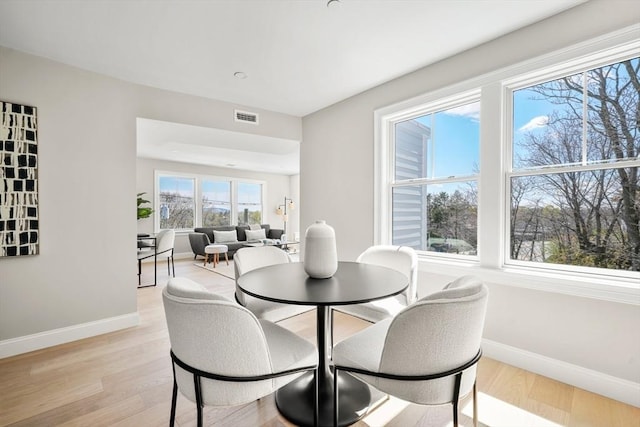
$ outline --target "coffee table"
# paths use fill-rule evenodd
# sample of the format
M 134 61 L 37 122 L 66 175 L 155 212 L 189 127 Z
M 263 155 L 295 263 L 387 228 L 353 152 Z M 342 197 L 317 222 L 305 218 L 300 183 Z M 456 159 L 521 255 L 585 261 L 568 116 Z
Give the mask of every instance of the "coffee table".
M 274 241 L 270 239 L 264 239 L 268 241 L 266 242 L 260 241 L 252 242 L 254 241 L 249 241 L 243 244 L 243 246 L 248 247 L 253 247 L 272 246 L 276 246 L 286 251 L 290 250 L 289 249 L 289 246 L 293 245 L 297 245 L 301 242 L 297 241 L 286 242 L 282 243 L 283 242 L 277 243 L 269 243 L 269 241 Z

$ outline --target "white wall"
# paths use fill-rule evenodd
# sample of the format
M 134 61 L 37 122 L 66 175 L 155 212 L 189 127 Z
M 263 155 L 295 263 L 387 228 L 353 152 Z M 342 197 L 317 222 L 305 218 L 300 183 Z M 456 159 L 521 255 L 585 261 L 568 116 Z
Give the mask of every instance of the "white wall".
M 339 260 L 354 260 L 361 251 L 374 242 L 374 110 L 453 84 L 638 23 L 640 3 L 628 1 L 592 0 L 566 12 L 382 85 L 303 118 L 303 143 L 301 147 L 301 226 L 302 230 L 316 219 L 324 219 L 336 229 Z M 517 283 L 506 284 L 490 283 L 490 300 L 484 336 L 486 343 L 485 354 L 640 406 L 640 306 L 520 288 Z M 421 263 L 420 286 L 422 293 L 434 290 L 453 278 L 442 274 L 434 264 Z
M 292 177 L 288 175 L 281 175 L 233 169 L 165 161 L 150 159 L 138 158 L 136 163 L 137 167 L 137 193 L 146 192 L 145 197 L 153 203 L 154 187 L 154 175 L 156 171 L 184 172 L 194 174 L 264 181 L 266 188 L 266 195 L 264 203 L 263 223 L 268 223 L 273 228 L 283 229 L 282 218 L 276 214 L 276 207 L 283 203 L 284 197 L 291 197 L 292 192 L 298 192 L 298 187 L 292 187 Z M 177 233 L 174 252 L 177 256 L 193 254 L 188 239 L 188 233 Z M 138 233 L 153 233 L 153 217 L 138 220 Z M 295 210 L 290 217 L 292 222 L 295 218 Z M 287 227 L 291 228 L 291 222 Z
M 138 191 L 136 180 L 136 118 L 140 117 L 258 134 L 301 141 L 301 118 L 250 108 L 261 116 L 260 126 L 233 122 L 233 109 L 247 107 L 130 84 L 52 61 L 0 47 L 0 99 L 35 106 L 38 114 L 40 234 L 41 238 L 40 254 L 36 256 L 0 259 L 0 358 L 23 352 L 137 324 L 136 299 L 137 282 L 135 196 Z

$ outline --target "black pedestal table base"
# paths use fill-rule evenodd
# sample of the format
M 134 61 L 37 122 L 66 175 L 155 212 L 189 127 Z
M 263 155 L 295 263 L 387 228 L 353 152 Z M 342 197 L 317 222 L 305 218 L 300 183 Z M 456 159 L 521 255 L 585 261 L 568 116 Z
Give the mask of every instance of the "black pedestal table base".
M 314 426 L 314 420 L 314 393 L 313 374 L 309 373 L 290 383 L 277 391 L 275 397 L 277 408 L 283 416 L 293 423 L 300 426 Z M 369 388 L 366 384 L 343 372 L 338 379 L 339 395 L 339 426 L 347 426 L 355 423 L 366 414 L 371 402 L 371 394 Z M 333 403 L 334 397 L 332 386 L 328 387 L 324 386 L 319 392 L 319 427 L 333 426 Z

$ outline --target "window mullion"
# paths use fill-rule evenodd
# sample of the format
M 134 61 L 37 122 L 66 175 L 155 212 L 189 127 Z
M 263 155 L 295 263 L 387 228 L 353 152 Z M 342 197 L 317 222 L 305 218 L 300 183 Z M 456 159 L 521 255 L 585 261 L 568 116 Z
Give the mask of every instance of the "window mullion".
M 587 137 L 588 117 L 588 75 L 587 71 L 582 73 L 583 86 L 582 101 L 583 107 L 582 116 L 583 114 L 582 127 L 582 166 L 587 165 L 588 159 L 588 154 L 587 147 L 588 141 Z
M 505 210 L 497 207 L 510 205 L 504 189 L 504 182 L 503 178 L 505 165 L 510 165 L 510 150 L 503 150 L 504 145 L 502 110 L 503 97 L 507 98 L 500 82 L 482 87 L 481 96 L 480 127 L 480 175 L 478 181 L 478 252 L 480 264 L 485 267 L 492 268 L 499 268 L 503 265 L 505 217 Z

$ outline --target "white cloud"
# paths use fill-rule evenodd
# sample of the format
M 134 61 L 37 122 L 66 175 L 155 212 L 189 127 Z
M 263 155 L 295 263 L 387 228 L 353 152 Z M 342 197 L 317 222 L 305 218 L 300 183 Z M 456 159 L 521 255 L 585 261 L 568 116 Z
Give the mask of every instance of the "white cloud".
M 548 124 L 549 120 L 549 116 L 537 116 L 533 118 L 529 121 L 529 122 L 520 128 L 518 130 L 524 132 L 533 130 L 539 128 L 544 127 Z
M 480 116 L 480 104 L 478 101 L 473 103 L 464 105 L 443 111 L 447 114 L 467 117 L 471 118 L 475 120 L 479 120 Z

